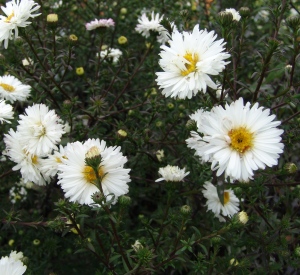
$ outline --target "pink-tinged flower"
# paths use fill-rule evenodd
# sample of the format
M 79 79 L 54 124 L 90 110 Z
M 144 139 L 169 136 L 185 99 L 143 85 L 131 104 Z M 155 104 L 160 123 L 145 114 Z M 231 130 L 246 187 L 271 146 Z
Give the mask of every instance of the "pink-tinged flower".
M 113 19 L 109 18 L 110 19 L 96 19 L 90 22 L 85 25 L 87 30 L 90 31 L 100 27 L 104 28 L 113 27 L 115 25 L 115 21 L 114 23 Z

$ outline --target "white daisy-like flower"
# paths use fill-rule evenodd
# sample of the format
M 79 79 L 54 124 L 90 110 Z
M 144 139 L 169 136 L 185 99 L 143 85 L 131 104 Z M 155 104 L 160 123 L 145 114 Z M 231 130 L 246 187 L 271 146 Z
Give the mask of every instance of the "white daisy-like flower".
M 147 38 L 150 36 L 150 32 L 156 32 L 158 33 L 157 40 L 159 43 L 163 44 L 167 42 L 170 38 L 170 35 L 166 28 L 161 25 L 160 23 L 163 19 L 163 15 L 160 17 L 159 13 L 155 14 L 152 11 L 151 15 L 151 19 L 149 20 L 148 16 L 144 12 L 138 19 L 139 25 L 138 23 L 135 29 L 135 30 L 143 36 Z
M 1 257 L 0 262 L 0 274 L 3 275 L 20 275 L 24 274 L 27 268 L 28 267 L 22 263 L 24 262 L 20 261 L 23 259 L 23 253 L 21 252 L 17 253 L 16 251 L 12 251 L 9 256 L 5 256 Z
M 96 19 L 90 22 L 85 25 L 87 30 L 90 31 L 100 27 L 104 28 L 113 27 L 115 25 L 115 21 L 114 23 L 113 19 L 109 18 L 110 19 Z
M 56 114 L 54 110 L 49 110 L 47 106 L 43 104 L 36 104 L 25 109 L 25 115 L 20 115 L 19 126 L 18 124 L 17 130 L 22 136 L 23 149 L 31 154 L 41 156 L 46 156 L 50 153 L 52 149 L 57 149 L 56 145 L 60 142 L 62 134 L 65 134 L 63 129 L 64 125 L 60 123 L 60 119 Z
M 161 168 L 160 167 L 158 172 L 161 176 L 161 178 L 157 179 L 156 182 L 162 181 L 164 180 L 168 182 L 178 182 L 183 180 L 190 172 L 185 172 L 185 168 L 181 169 L 177 166 L 166 165 L 168 166 Z
M 4 41 L 4 47 L 7 48 L 8 46 L 8 41 L 13 39 L 13 34 L 15 39 L 18 37 L 18 27 L 25 27 L 32 23 L 26 20 L 33 18 L 41 14 L 34 13 L 41 7 L 38 4 L 31 0 L 13 0 L 6 3 L 6 6 L 1 7 L 2 11 L 6 14 L 4 15 L 6 16 L 0 15 L 0 42 Z
M 40 170 L 44 176 L 45 175 L 47 177 L 54 178 L 58 171 L 58 165 L 62 163 L 62 159 L 66 157 L 65 156 L 64 147 L 60 145 L 60 150 L 58 151 L 55 150 L 52 154 L 48 155 L 48 157 L 40 160 L 41 165 L 40 166 Z
M 15 171 L 20 170 L 24 183 L 33 182 L 38 185 L 46 185 L 46 181 L 49 181 L 50 179 L 41 174 L 40 167 L 41 169 L 41 159 L 39 156 L 26 152 L 23 148 L 23 136 L 18 132 L 13 131 L 15 130 L 10 129 L 8 133 L 4 135 L 4 141 L 6 145 L 6 149 L 5 153 L 13 162 L 18 163 L 11 169 Z
M 240 21 L 241 17 L 238 11 L 237 11 L 233 8 L 228 8 L 230 9 L 225 9 L 225 12 L 227 12 L 231 13 L 233 17 L 233 21 L 238 21 L 236 22 Z
M 113 60 L 112 61 L 113 64 L 117 63 L 119 59 L 122 55 L 122 51 L 121 51 L 118 49 L 113 48 L 109 48 L 109 49 L 102 50 L 100 53 L 100 57 L 103 59 Z M 97 55 L 98 57 L 98 54 Z
M 185 32 L 181 33 L 176 30 L 172 33 L 171 41 L 170 39 L 169 42 L 170 47 L 164 45 L 160 46 L 162 50 L 160 54 L 161 58 L 159 64 L 163 70 L 163 72 L 157 72 L 157 84 L 163 89 L 162 93 L 166 96 L 177 97 L 182 99 L 189 98 L 189 99 L 200 91 L 206 92 L 207 86 L 217 90 L 217 85 L 211 80 L 210 75 L 217 75 L 226 67 L 224 66 L 230 62 L 223 61 L 231 56 L 228 53 L 224 52 L 225 48 L 224 47 L 223 39 L 216 40 L 217 35 L 213 31 L 209 32 L 205 30 L 199 30 L 199 25 L 196 25 L 192 32 Z
M 18 79 L 13 76 L 9 75 L 5 75 L 1 77 L 0 78 L 0 97 L 11 102 L 12 103 L 15 101 L 24 101 L 28 98 L 30 94 L 31 88 L 29 85 L 25 85 L 21 83 Z
M 6 119 L 13 119 L 13 109 L 11 105 L 10 104 L 6 104 L 4 100 L 0 100 L 0 123 L 2 124 L 3 122 L 12 123 Z
M 97 139 L 90 139 L 83 143 L 78 142 L 70 143 L 64 148 L 65 152 L 65 156 L 62 160 L 62 164 L 58 164 L 58 176 L 59 180 L 58 182 L 61 186 L 65 194 L 65 197 L 70 199 L 70 201 L 90 205 L 94 203 L 93 199 L 90 197 L 96 192 L 100 192 L 95 183 L 97 178 L 97 177 L 92 167 L 87 165 L 85 161 L 86 155 L 91 149 L 95 152 L 95 146 L 101 155 L 99 157 L 101 161 L 99 165 L 98 174 L 101 179 L 101 184 L 105 197 L 110 194 L 114 194 L 116 200 L 120 196 L 126 194 L 128 191 L 128 187 L 127 183 L 131 181 L 129 175 L 130 169 L 123 168 L 125 163 L 127 162 L 127 158 L 120 152 L 121 147 L 115 147 L 107 146 L 105 141 Z
M 245 106 L 241 97 L 240 99 L 230 104 L 226 104 L 225 108 L 218 106 L 214 107 L 211 111 L 204 114 L 201 120 L 201 126 L 197 131 L 201 133 L 201 137 L 197 132 L 191 132 L 193 138 L 186 140 L 188 147 L 195 149 L 197 154 L 201 160 L 212 162 L 212 169 L 217 171 L 217 177 L 224 173 L 233 180 L 246 181 L 253 178 L 253 171 L 266 168 L 266 166 L 271 167 L 278 164 L 279 154 L 283 152 L 283 145 L 280 141 L 283 130 L 275 128 L 282 122 L 278 121 L 274 121 L 276 115 L 270 115 L 270 110 L 260 107 L 256 102 L 251 108 L 249 101 Z
M 239 200 L 235 195 L 232 189 L 230 189 L 224 190 L 223 196 L 224 204 L 222 204 L 218 195 L 217 189 L 213 184 L 209 182 L 205 182 L 204 186 L 203 187 L 205 188 L 202 192 L 204 196 L 207 200 L 206 204 L 207 208 L 207 211 L 211 210 L 220 221 L 225 221 L 225 219 L 220 215 L 231 217 L 236 213 L 239 211 Z

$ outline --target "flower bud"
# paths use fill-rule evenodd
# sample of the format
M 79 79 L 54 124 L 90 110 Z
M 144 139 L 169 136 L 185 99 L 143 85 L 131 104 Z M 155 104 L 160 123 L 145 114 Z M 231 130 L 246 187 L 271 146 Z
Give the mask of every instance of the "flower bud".
M 295 163 L 286 163 L 284 166 L 284 170 L 288 172 L 290 174 L 296 173 L 298 170 L 298 169 Z
M 249 8 L 247 7 L 241 7 L 239 11 L 240 16 L 241 14 L 242 19 L 249 17 L 250 13 L 251 13 Z
M 168 103 L 167 106 L 168 109 L 170 110 L 174 109 L 174 104 L 172 103 Z
M 121 8 L 120 11 L 121 14 L 123 15 L 127 14 L 127 9 L 125 8 Z
M 299 246 L 295 248 L 294 253 L 296 257 L 300 258 L 300 247 Z
M 136 252 L 141 249 L 143 248 L 143 246 L 140 242 L 139 240 L 136 240 L 134 244 L 132 246 L 133 250 Z
M 222 27 L 226 27 L 231 26 L 233 21 L 233 17 L 232 13 L 224 11 L 218 13 L 217 20 Z
M 120 36 L 118 39 L 118 43 L 121 45 L 123 45 L 127 43 L 128 41 L 126 37 L 124 36 Z
M 22 47 L 24 43 L 24 39 L 22 37 L 18 37 L 14 40 L 14 44 L 18 47 Z
M 230 260 L 230 265 L 232 265 L 237 266 L 239 263 L 237 259 L 233 258 Z
M 300 27 L 300 16 L 291 16 L 286 19 L 286 23 L 293 31 L 294 32 L 296 33 Z
M 76 68 L 76 73 L 78 76 L 82 76 L 84 73 L 84 68 L 83 67 L 80 67 Z
M 33 241 L 33 245 L 37 246 L 40 245 L 40 240 L 38 239 L 34 239 Z
M 128 133 L 124 130 L 121 129 L 117 131 L 117 133 L 118 137 L 122 138 L 126 138 L 128 134 L 126 134 Z
M 131 203 L 131 198 L 129 196 L 123 195 L 118 198 L 118 202 L 119 202 L 121 206 L 129 206 Z
M 98 169 L 99 166 L 101 162 L 101 154 L 99 148 L 97 146 L 93 146 L 86 152 L 85 157 L 85 162 L 86 164 L 94 169 Z
M 244 211 L 242 211 L 237 214 L 238 215 L 238 219 L 240 223 L 244 225 L 248 222 L 249 218 L 246 212 Z
M 56 14 L 48 14 L 47 17 L 47 22 L 50 23 L 56 23 L 58 20 L 58 15 Z
M 181 207 L 180 210 L 181 214 L 185 216 L 189 216 L 189 215 L 191 212 L 191 207 L 187 205 L 185 205 Z
M 74 34 L 70 34 L 72 35 L 69 35 L 68 39 L 70 43 L 71 44 L 75 45 L 78 41 L 78 37 Z
M 101 205 L 103 201 L 104 202 L 105 202 L 105 198 L 100 191 L 93 193 L 92 197 L 91 195 L 93 201 L 96 203 Z
M 159 162 L 161 162 L 164 157 L 164 150 L 159 150 L 156 152 L 156 156 Z

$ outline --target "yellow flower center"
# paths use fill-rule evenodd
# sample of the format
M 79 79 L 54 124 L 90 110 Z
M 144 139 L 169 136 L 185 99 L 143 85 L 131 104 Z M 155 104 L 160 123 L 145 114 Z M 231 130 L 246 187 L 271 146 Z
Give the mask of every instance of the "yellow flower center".
M 229 192 L 225 191 L 224 194 L 224 205 L 226 205 L 230 200 L 230 196 Z
M 253 144 L 253 140 L 254 138 L 252 133 L 244 127 L 240 127 L 235 129 L 230 130 L 228 134 L 231 140 L 231 147 L 235 150 L 240 153 L 244 153 L 248 150 L 252 148 Z
M 12 12 L 5 20 L 6 23 L 10 23 L 11 18 L 14 17 L 14 12 Z
M 187 61 L 185 65 L 186 69 L 187 70 L 182 70 L 181 73 L 182 76 L 185 76 L 191 73 L 192 72 L 196 71 L 196 65 L 198 61 L 198 55 L 196 54 L 187 53 L 183 56 Z
M 38 164 L 38 156 L 34 155 L 31 157 L 31 159 L 33 164 Z
M 15 91 L 15 88 L 12 86 L 8 84 L 2 83 L 1 82 L 0 86 L 5 90 L 8 92 L 12 92 Z
M 94 183 L 97 178 L 93 168 L 90 166 L 85 166 L 83 171 L 84 177 L 85 178 L 87 182 L 92 183 Z M 98 170 L 98 175 L 102 180 L 105 175 L 104 171 L 103 171 L 102 167 L 99 167 Z
M 61 159 L 59 157 L 55 157 L 57 158 L 55 159 L 57 163 L 62 163 Z

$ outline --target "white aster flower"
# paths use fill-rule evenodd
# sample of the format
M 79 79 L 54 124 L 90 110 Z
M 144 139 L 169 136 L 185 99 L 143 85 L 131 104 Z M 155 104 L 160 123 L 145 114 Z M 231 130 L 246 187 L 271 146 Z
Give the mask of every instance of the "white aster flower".
M 20 170 L 24 183 L 33 182 L 38 185 L 46 185 L 46 181 L 49 181 L 50 179 L 46 177 L 45 179 L 40 170 L 41 160 L 39 156 L 26 152 L 23 148 L 23 136 L 19 132 L 15 132 L 11 128 L 8 133 L 4 135 L 4 141 L 6 145 L 6 149 L 5 153 L 13 162 L 18 163 L 11 169 L 15 171 Z
M 18 100 L 19 101 L 24 101 L 29 97 L 31 88 L 29 85 L 25 85 L 21 83 L 18 79 L 13 76 L 9 75 L 5 75 L 1 77 L 0 78 L 0 97 L 5 99 L 11 102 L 11 103 Z
M 161 168 L 159 168 L 159 173 L 162 177 L 156 180 L 156 182 L 162 181 L 164 180 L 168 182 L 178 182 L 183 180 L 190 172 L 185 172 L 185 168 L 183 169 L 181 169 L 177 166 L 166 165 L 168 166 Z
M 223 61 L 231 56 L 228 53 L 224 52 L 225 48 L 224 47 L 223 39 L 216 40 L 217 35 L 212 31 L 208 33 L 206 30 L 199 30 L 199 25 L 196 25 L 192 32 L 185 32 L 181 33 L 176 30 L 172 33 L 171 41 L 169 41 L 170 47 L 164 45 L 160 46 L 162 50 L 160 54 L 161 58 L 159 63 L 164 72 L 157 72 L 157 84 L 163 89 L 162 93 L 166 96 L 177 97 L 182 99 L 189 98 L 189 99 L 200 91 L 206 92 L 208 86 L 214 89 L 217 89 L 217 85 L 211 80 L 210 75 L 217 75 L 226 67 L 224 66 L 230 62 Z
M 58 151 L 55 150 L 51 155 L 48 155 L 48 157 L 40 160 L 40 169 L 41 173 L 47 177 L 52 178 L 57 174 L 58 170 L 58 165 L 62 163 L 62 159 L 66 157 L 65 156 L 64 147 L 60 145 L 60 150 Z
M 211 111 L 203 115 L 201 122 L 201 127 L 197 129 L 202 135 L 192 132 L 192 138 L 187 140 L 188 147 L 195 149 L 197 154 L 202 160 L 212 162 L 212 169 L 217 171 L 217 176 L 220 176 L 225 170 L 225 174 L 234 180 L 247 181 L 253 178 L 253 171 L 266 168 L 266 166 L 270 167 L 278 163 L 279 154 L 283 152 L 283 145 L 280 136 L 284 131 L 276 128 L 280 123 L 280 121 L 274 121 L 276 115 L 270 115 L 270 110 L 259 107 L 257 102 L 250 108 L 249 102 L 244 106 L 243 99 L 241 98 L 230 105 L 226 104 L 225 109 L 221 106 L 214 107 Z
M 213 184 L 209 182 L 205 182 L 204 187 L 205 188 L 202 192 L 204 196 L 207 200 L 206 205 L 208 209 L 207 210 L 211 210 L 220 221 L 225 221 L 225 219 L 220 215 L 231 217 L 236 213 L 239 211 L 239 200 L 231 189 L 224 190 L 223 197 L 224 195 L 224 205 L 220 200 L 218 194 L 217 189 Z
M 111 18 L 109 19 L 99 19 L 101 20 L 96 19 L 90 22 L 85 25 L 87 30 L 90 31 L 100 27 L 103 28 L 113 27 L 115 24 L 115 22 Z
M 18 132 L 22 135 L 22 140 L 23 148 L 25 151 L 35 155 L 41 156 L 45 156 L 49 154 L 52 149 L 57 149 L 56 145 L 60 142 L 62 134 L 64 134 L 63 125 L 59 122 L 60 120 L 58 116 L 56 115 L 54 110 L 49 110 L 47 106 L 43 104 L 36 104 L 25 109 L 25 115 L 20 115 L 19 124 L 17 128 Z
M 0 262 L 0 274 L 3 275 L 20 275 L 24 274 L 27 268 L 28 267 L 22 263 L 24 262 L 20 261 L 23 259 L 23 253 L 21 252 L 17 253 L 16 251 L 12 251 L 9 256 L 5 256 L 1 257 Z
M 12 123 L 6 119 L 13 119 L 13 109 L 11 105 L 10 104 L 6 104 L 4 100 L 0 100 L 0 119 L 1 125 L 3 122 Z
M 156 14 L 155 15 L 153 11 L 151 14 L 151 18 L 150 21 L 145 12 L 138 19 L 139 24 L 136 26 L 135 30 L 143 36 L 147 38 L 150 36 L 150 32 L 157 32 L 158 34 L 157 38 L 158 42 L 163 44 L 167 42 L 170 38 L 170 35 L 166 28 L 162 27 L 164 26 L 159 23 L 163 20 L 163 15 L 160 17 L 159 13 Z
M 101 179 L 101 184 L 105 197 L 110 194 L 114 194 L 116 200 L 120 196 L 126 194 L 128 191 L 128 187 L 127 183 L 131 181 L 129 175 L 130 169 L 122 168 L 127 161 L 127 159 L 120 151 L 121 147 L 115 147 L 107 146 L 105 141 L 97 139 L 90 139 L 83 143 L 78 142 L 70 143 L 64 148 L 65 156 L 62 160 L 62 164 L 59 164 L 58 168 L 59 172 L 58 174 L 59 182 L 65 194 L 65 197 L 70 199 L 70 201 L 90 205 L 94 203 L 91 197 L 95 192 L 100 192 L 95 183 L 97 178 L 97 177 L 92 167 L 87 165 L 85 161 L 87 152 L 92 148 L 98 148 L 100 154 L 99 158 L 101 159 L 99 166 L 98 174 Z
M 238 11 L 237 11 L 233 8 L 228 8 L 230 9 L 225 9 L 225 12 L 227 12 L 231 13 L 233 17 L 233 21 L 238 21 L 236 22 L 240 21 L 241 17 Z
M 4 41 L 4 47 L 7 48 L 8 46 L 8 41 L 13 39 L 13 34 L 16 39 L 18 36 L 18 27 L 25 27 L 32 23 L 26 20 L 30 19 L 28 18 L 33 18 L 41 14 L 33 13 L 41 7 L 32 0 L 13 0 L 6 3 L 6 6 L 1 7 L 2 11 L 6 14 L 4 15 L 6 16 L 0 15 L 0 42 Z
M 122 51 L 121 51 L 118 49 L 112 48 L 108 48 L 110 49 L 101 50 L 100 55 L 101 58 L 104 59 L 112 60 L 112 63 L 117 63 L 119 59 L 122 55 Z M 97 55 L 98 57 L 98 54 Z

